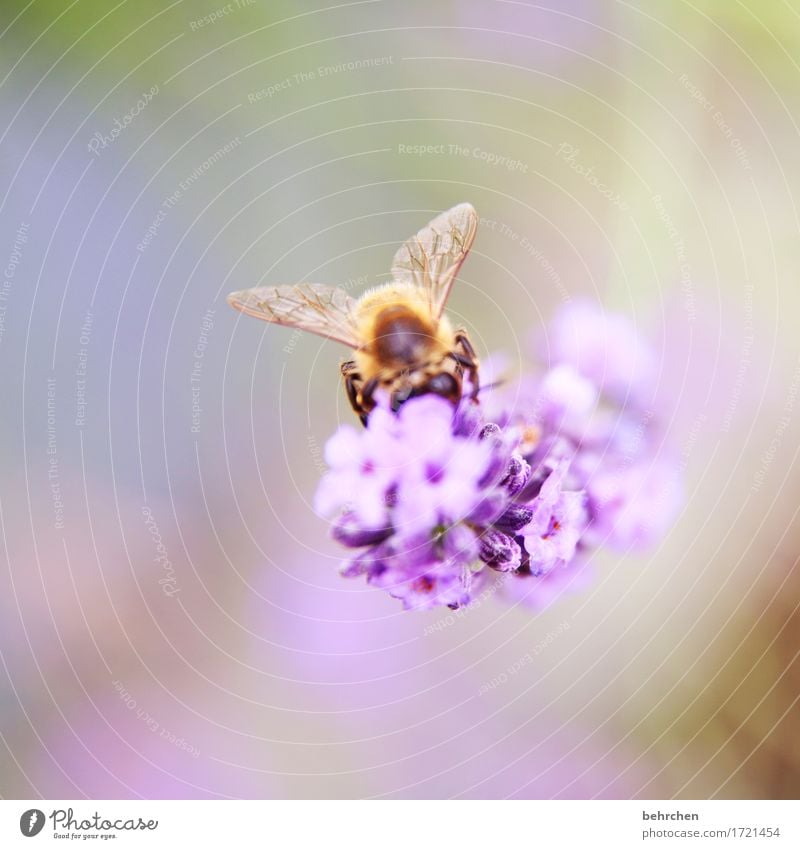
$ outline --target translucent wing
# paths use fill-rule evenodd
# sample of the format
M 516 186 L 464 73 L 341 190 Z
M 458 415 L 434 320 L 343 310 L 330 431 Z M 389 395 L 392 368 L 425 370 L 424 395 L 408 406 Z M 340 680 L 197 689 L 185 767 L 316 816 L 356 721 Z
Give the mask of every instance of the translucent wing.
M 462 203 L 439 215 L 400 248 L 395 255 L 392 266 L 392 273 L 397 281 L 414 285 L 427 293 L 432 315 L 440 317 L 457 274 L 472 245 L 477 230 L 478 215 L 470 203 Z
M 355 301 L 342 289 L 318 284 L 304 283 L 292 286 L 266 286 L 231 293 L 226 300 L 232 307 L 246 314 L 272 323 L 293 327 L 341 342 L 353 348 L 360 346 L 356 325 L 353 317 Z

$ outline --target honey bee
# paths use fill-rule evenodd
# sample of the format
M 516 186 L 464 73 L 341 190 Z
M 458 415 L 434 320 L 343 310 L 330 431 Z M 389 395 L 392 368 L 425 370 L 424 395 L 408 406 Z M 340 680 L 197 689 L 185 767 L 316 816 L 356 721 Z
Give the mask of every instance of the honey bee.
M 370 290 L 355 300 L 341 288 L 309 283 L 290 286 L 267 286 L 230 293 L 227 300 L 232 307 L 246 314 L 276 324 L 294 327 L 346 344 L 354 350 L 354 357 L 340 366 L 350 404 L 365 426 L 370 412 L 375 406 L 375 393 L 380 388 L 387 392 L 394 412 L 409 398 L 431 392 L 457 404 L 462 396 L 465 373 L 470 379 L 470 398 L 477 399 L 479 362 L 464 328 L 455 329 L 443 311 L 457 274 L 473 244 L 479 219 L 472 205 L 464 202 L 439 215 L 399 248 L 391 265 L 392 281 Z

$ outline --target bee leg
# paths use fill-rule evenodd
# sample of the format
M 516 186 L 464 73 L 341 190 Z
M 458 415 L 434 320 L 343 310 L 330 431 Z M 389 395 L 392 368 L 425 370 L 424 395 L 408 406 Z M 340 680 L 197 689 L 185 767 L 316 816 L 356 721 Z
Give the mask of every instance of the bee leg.
M 477 355 L 473 347 L 466 334 L 463 330 L 459 330 L 456 334 L 455 340 L 457 344 L 460 344 L 466 356 L 467 356 L 472 360 L 477 363 Z
M 360 400 L 362 408 L 365 412 L 365 416 L 369 412 L 375 407 L 374 393 L 378 387 L 380 382 L 378 378 L 372 378 L 365 383 L 363 385 L 360 392 Z
M 471 395 L 470 396 L 473 401 L 477 400 L 479 390 L 478 361 L 476 353 L 471 343 L 466 335 L 464 331 L 458 331 L 455 338 L 456 344 L 460 345 L 463 353 L 453 352 L 452 355 L 456 362 L 464 368 L 469 375 L 472 387 Z
M 465 369 L 469 369 L 474 365 L 474 361 L 468 357 L 456 351 L 451 351 L 453 352 L 449 352 L 449 356 L 460 366 Z
M 352 375 L 345 375 L 345 386 L 349 402 L 354 411 L 359 414 L 362 412 L 359 400 L 359 392 L 358 379 Z
M 353 361 L 349 361 L 342 364 L 341 368 L 341 372 L 343 376 L 348 399 L 354 412 L 358 415 L 363 425 L 366 426 L 368 410 L 365 409 L 362 403 L 363 393 L 363 381 L 356 369 L 356 363 Z
M 468 373 L 472 387 L 470 395 L 472 401 L 476 399 L 478 392 L 478 365 L 476 361 L 456 351 L 449 352 L 450 358 L 454 360 L 457 365 L 458 372 L 462 375 L 465 371 Z

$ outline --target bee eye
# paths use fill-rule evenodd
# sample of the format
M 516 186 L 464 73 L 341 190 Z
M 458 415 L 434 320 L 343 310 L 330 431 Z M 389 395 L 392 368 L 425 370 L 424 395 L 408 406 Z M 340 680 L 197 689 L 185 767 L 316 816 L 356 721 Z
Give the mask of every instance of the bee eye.
M 432 377 L 429 381 L 426 388 L 429 392 L 451 399 L 459 397 L 459 390 L 458 383 L 452 375 L 445 373 L 441 373 Z

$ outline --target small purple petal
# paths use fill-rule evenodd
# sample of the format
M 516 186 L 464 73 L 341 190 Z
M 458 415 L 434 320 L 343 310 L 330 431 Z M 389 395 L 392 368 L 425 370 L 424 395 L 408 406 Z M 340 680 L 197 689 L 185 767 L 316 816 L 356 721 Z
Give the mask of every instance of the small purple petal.
M 387 539 L 393 532 L 391 528 L 373 529 L 359 527 L 356 518 L 349 514 L 344 516 L 333 525 L 332 537 L 347 547 L 356 548 L 374 545 Z
M 453 421 L 453 431 L 454 435 L 464 438 L 473 438 L 478 434 L 483 425 L 483 421 L 479 405 L 467 400 L 463 400 L 459 405 Z
M 539 497 L 534 517 L 523 535 L 525 540 L 525 548 L 530 557 L 530 569 L 533 575 L 547 574 L 556 567 L 566 565 L 574 555 L 579 541 L 586 528 L 587 522 L 587 515 L 585 507 L 585 494 L 581 492 L 562 492 L 554 488 L 560 482 L 558 477 L 551 476 L 545 484 Z M 546 490 L 553 480 L 554 487 Z
M 467 604 L 472 600 L 471 591 L 472 580 L 470 571 L 466 569 L 453 570 L 439 565 L 419 574 L 386 573 L 374 579 L 370 578 L 368 582 L 386 589 L 392 596 L 401 600 L 405 609 L 424 610 L 439 606 L 459 607 Z
M 428 530 L 407 534 L 396 533 L 387 544 L 391 552 L 390 563 L 393 568 L 414 571 L 424 570 L 438 561 L 436 547 L 439 541 L 437 537 Z
M 560 364 L 549 370 L 542 381 L 540 392 L 542 414 L 553 426 L 580 427 L 582 422 L 590 417 L 598 401 L 598 389 L 590 380 L 578 373 L 572 365 Z
M 498 485 L 504 476 L 507 465 L 506 455 L 497 447 L 492 453 L 484 472 L 478 482 L 478 486 L 483 489 Z
M 383 545 L 377 545 L 366 550 L 344 564 L 341 568 L 340 573 L 345 577 L 355 577 L 364 574 L 371 576 L 379 574 L 387 569 L 386 562 L 386 558 L 388 554 L 388 549 Z
M 490 491 L 475 505 L 466 518 L 474 525 L 483 526 L 487 526 L 493 523 L 503 514 L 508 503 L 508 496 L 501 490 Z
M 592 518 L 590 538 L 593 543 L 607 545 L 621 551 L 650 546 L 662 537 L 675 520 L 683 502 L 683 489 L 678 471 L 671 463 L 659 460 L 649 465 L 639 464 L 630 467 L 605 470 L 595 475 L 588 483 L 589 507 Z
M 474 531 L 463 524 L 457 524 L 445 530 L 442 536 L 442 552 L 445 559 L 454 564 L 458 562 L 466 565 L 473 563 L 478 557 L 479 549 L 478 541 Z

